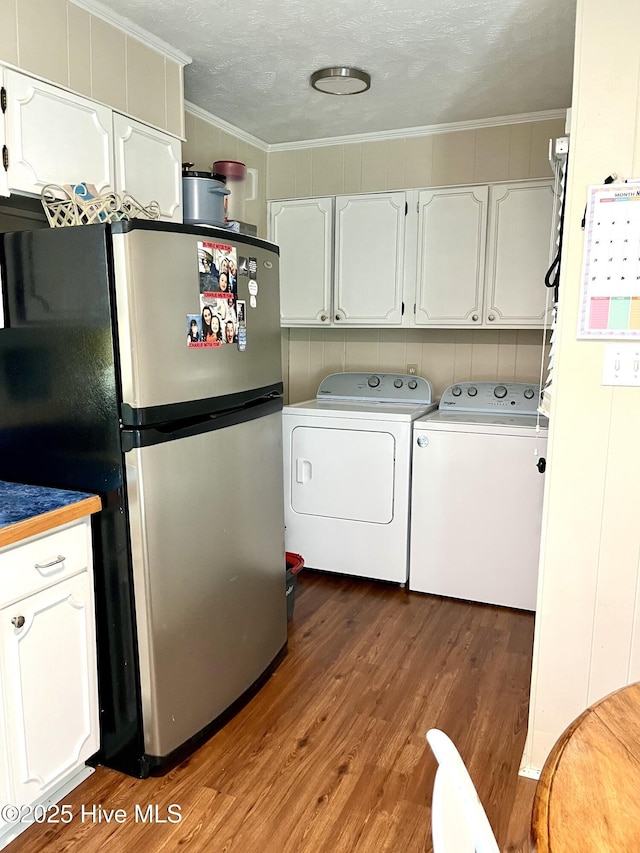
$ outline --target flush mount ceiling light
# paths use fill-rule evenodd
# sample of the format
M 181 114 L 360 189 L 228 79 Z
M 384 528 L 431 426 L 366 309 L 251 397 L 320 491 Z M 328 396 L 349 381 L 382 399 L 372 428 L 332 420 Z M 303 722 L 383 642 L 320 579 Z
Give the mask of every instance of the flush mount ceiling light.
M 313 88 L 324 93 L 339 95 L 350 95 L 360 93 L 369 89 L 371 80 L 370 76 L 367 72 L 353 68 L 336 66 L 322 69 L 315 72 L 311 75 L 310 82 Z

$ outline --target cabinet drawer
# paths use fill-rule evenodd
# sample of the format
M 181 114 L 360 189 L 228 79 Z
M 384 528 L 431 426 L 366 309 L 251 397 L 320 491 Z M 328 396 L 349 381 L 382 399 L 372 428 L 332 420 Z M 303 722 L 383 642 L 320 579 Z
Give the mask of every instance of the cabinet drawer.
M 27 540 L 17 545 L 0 549 L 0 606 L 4 606 L 84 570 L 89 566 L 90 556 L 90 536 L 88 519 L 77 523 L 57 529 Z

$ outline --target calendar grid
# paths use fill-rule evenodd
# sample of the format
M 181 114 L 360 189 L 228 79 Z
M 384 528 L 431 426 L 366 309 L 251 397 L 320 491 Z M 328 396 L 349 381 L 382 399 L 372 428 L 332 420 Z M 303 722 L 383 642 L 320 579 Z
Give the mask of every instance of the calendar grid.
M 637 182 L 589 187 L 589 197 L 585 228 L 585 237 L 581 284 L 581 301 L 578 328 L 578 338 L 620 339 L 632 339 L 640 337 L 640 186 Z

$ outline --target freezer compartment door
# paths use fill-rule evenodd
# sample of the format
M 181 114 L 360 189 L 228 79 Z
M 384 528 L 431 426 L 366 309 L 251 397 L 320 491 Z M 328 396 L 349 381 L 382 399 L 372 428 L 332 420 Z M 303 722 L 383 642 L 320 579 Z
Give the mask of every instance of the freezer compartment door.
M 244 243 L 234 234 L 218 236 L 190 232 L 135 229 L 126 233 L 113 233 L 116 306 L 124 422 L 133 425 L 189 416 L 191 411 L 175 411 L 181 405 L 280 386 L 282 380 L 278 282 L 279 260 L 277 252 L 258 244 Z M 203 341 L 203 315 L 209 319 L 209 310 L 218 318 L 211 325 L 221 328 L 220 339 Z M 208 288 L 222 286 L 222 269 L 227 267 L 230 258 L 237 274 L 224 284 L 228 296 Z M 218 280 L 203 272 L 203 258 L 209 263 L 209 256 L 220 267 Z M 126 416 L 129 411 L 156 410 L 163 417 L 151 418 Z M 174 406 L 174 411 L 163 412 L 166 406 Z M 193 327 L 194 340 L 187 339 Z
M 281 412 L 218 429 L 212 419 L 210 431 L 134 449 L 125 454 L 130 516 L 136 611 L 138 629 L 145 749 L 151 756 L 165 756 L 217 718 L 260 677 L 286 643 L 286 612 L 281 431 Z

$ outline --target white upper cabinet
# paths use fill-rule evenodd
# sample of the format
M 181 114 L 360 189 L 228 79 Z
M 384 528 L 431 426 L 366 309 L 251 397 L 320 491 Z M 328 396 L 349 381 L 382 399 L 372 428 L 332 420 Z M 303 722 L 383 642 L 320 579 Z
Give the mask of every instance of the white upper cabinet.
M 0 66 L 0 168 L 0 196 L 9 196 L 8 175 L 8 149 L 6 143 L 6 108 L 7 104 L 5 82 L 5 70 Z
M 5 85 L 7 92 L 6 126 L 9 155 L 8 185 L 10 190 L 38 195 L 47 183 L 62 184 L 84 182 L 94 184 L 99 191 L 113 186 L 112 114 L 109 108 L 22 74 L 5 70 Z
M 277 201 L 269 203 L 269 236 L 280 248 L 281 321 L 284 326 L 401 326 L 404 271 L 406 197 L 403 192 Z
M 424 190 L 419 193 L 418 210 L 418 267 L 415 307 L 416 326 L 485 327 L 527 328 L 544 326 L 546 291 L 543 278 L 549 266 L 550 244 L 553 219 L 553 189 L 551 181 L 524 181 L 497 185 Z
M 331 321 L 333 220 L 333 198 L 315 198 L 270 203 L 269 208 L 270 239 L 280 247 L 280 293 L 282 325 L 289 326 L 329 325 Z
M 415 315 L 415 325 L 453 326 L 468 325 L 480 325 L 482 321 L 488 194 L 488 186 L 466 187 L 420 191 L 418 195 L 418 230 L 417 285 Z
M 182 198 L 181 143 L 175 137 L 114 112 L 113 119 L 115 154 L 115 188 L 118 193 L 127 192 L 145 207 L 152 201 L 158 201 L 162 219 L 182 222 Z
M 548 289 L 545 285 L 544 278 L 550 263 L 551 239 L 553 223 L 554 192 L 552 183 L 531 181 L 508 185 L 491 186 L 490 194 L 489 234 L 487 252 L 486 290 L 484 315 L 486 325 L 512 327 L 540 326 L 544 324 Z
M 336 324 L 363 325 L 401 325 L 404 270 L 406 196 L 403 192 L 336 197 L 335 206 L 335 269 L 333 319 Z

